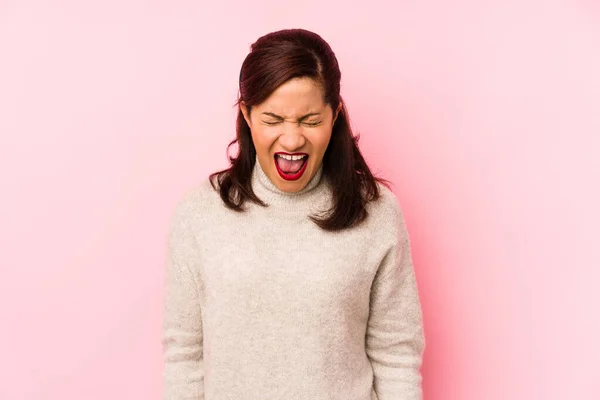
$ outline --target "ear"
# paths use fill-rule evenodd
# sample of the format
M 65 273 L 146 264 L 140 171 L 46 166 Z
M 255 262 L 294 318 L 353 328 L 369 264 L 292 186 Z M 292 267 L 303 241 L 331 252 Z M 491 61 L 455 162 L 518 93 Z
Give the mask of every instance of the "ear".
M 245 102 L 242 101 L 240 104 L 240 109 L 246 122 L 249 125 L 247 126 L 251 126 L 250 116 L 248 112 L 248 109 L 245 103 Z
M 342 107 L 342 103 L 340 102 L 334 113 L 333 121 L 332 123 L 332 127 L 335 123 L 335 121 L 336 121 L 340 111 L 341 111 Z

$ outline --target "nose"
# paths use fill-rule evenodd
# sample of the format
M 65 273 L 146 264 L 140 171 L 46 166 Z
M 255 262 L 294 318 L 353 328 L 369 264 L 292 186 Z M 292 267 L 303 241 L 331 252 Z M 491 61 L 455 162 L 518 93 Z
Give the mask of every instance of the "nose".
M 289 122 L 291 123 L 284 123 L 282 128 L 282 132 L 279 137 L 279 141 L 283 148 L 290 152 L 296 151 L 304 146 L 306 140 L 302 133 L 302 129 L 297 124 Z

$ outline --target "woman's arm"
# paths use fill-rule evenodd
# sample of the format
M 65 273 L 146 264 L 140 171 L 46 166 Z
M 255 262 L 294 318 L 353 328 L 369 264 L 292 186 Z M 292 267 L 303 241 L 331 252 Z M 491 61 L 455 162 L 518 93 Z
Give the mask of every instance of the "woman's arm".
M 410 243 L 399 204 L 395 202 L 395 227 L 393 243 L 389 248 L 381 263 L 373 284 L 371 294 L 370 314 L 366 337 L 366 351 L 373 367 L 374 375 L 374 386 L 379 400 L 422 400 L 422 393 L 420 368 L 425 344 L 422 321 L 422 314 L 411 256 Z
M 203 341 L 201 311 L 199 297 L 198 283 L 194 274 L 193 264 L 198 262 L 198 252 L 196 239 L 189 228 L 190 202 L 182 201 L 177 207 L 172 219 L 168 239 L 164 290 L 163 335 L 162 339 L 164 363 L 163 382 L 163 400 L 204 400 Z

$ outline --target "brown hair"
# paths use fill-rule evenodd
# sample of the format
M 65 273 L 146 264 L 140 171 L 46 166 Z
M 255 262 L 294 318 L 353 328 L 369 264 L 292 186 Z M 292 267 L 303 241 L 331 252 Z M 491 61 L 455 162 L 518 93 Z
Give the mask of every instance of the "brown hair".
M 234 157 L 228 156 L 231 166 L 227 169 L 210 174 L 210 182 L 228 208 L 239 212 L 244 211 L 243 204 L 248 200 L 265 207 L 265 203 L 256 196 L 251 187 L 251 177 L 255 162 L 256 152 L 251 136 L 251 132 L 239 107 L 243 100 L 250 114 L 251 107 L 260 104 L 281 85 L 292 78 L 311 77 L 321 84 L 324 92 L 324 100 L 334 111 L 341 104 L 341 109 L 332 129 L 332 135 L 323 159 L 323 175 L 331 181 L 333 205 L 322 218 L 309 216 L 319 227 L 327 231 L 337 231 L 357 225 L 367 218 L 366 204 L 381 197 L 377 181 L 389 188 L 389 182 L 372 174 L 357 145 L 360 135 L 353 136 L 349 123 L 348 113 L 340 94 L 341 73 L 334 53 L 326 41 L 315 33 L 301 29 L 287 29 L 263 35 L 251 47 L 251 51 L 243 62 L 240 73 L 240 93 L 237 101 L 238 111 L 236 127 L 237 138 L 229 143 L 227 150 L 234 144 L 238 143 L 238 154 Z M 212 180 L 215 176 L 219 184 L 218 190 Z

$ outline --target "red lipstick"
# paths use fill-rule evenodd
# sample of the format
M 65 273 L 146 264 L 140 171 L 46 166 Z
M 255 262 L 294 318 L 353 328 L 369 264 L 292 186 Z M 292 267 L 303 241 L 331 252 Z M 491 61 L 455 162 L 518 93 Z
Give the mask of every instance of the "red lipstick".
M 276 152 L 274 158 L 274 162 L 277 170 L 281 178 L 288 181 L 294 181 L 300 179 L 304 173 L 307 167 L 309 157 L 307 153 L 296 153 Z M 288 174 L 282 171 L 279 167 L 278 163 L 276 159 L 278 154 L 291 155 L 304 155 L 305 157 L 302 166 L 299 171 L 293 174 Z

